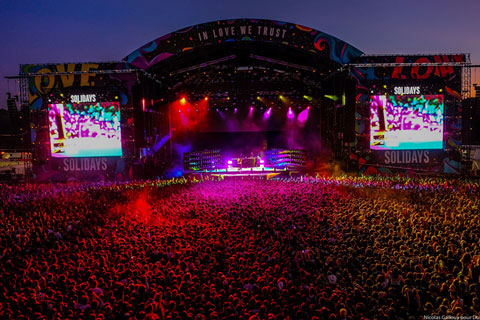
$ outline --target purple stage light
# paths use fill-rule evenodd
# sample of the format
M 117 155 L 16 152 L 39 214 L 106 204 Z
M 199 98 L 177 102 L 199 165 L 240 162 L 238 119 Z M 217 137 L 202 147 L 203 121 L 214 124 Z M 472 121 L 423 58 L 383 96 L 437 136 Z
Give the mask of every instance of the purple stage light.
M 227 161 L 228 165 L 232 165 L 233 161 L 232 163 L 232 160 L 229 160 Z
M 304 123 L 306 122 L 308 118 L 309 112 L 310 107 L 307 107 L 307 108 L 303 110 L 303 111 L 299 113 L 298 117 L 298 121 L 303 124 Z
M 252 105 L 249 110 L 248 117 L 252 117 L 253 115 L 254 108 Z
M 289 107 L 287 114 L 287 118 L 290 120 L 294 119 L 295 115 L 291 107 Z
M 222 120 L 226 120 L 226 116 L 225 113 L 218 109 L 217 110 L 217 111 Z
M 169 134 L 160 139 L 160 141 L 153 145 L 152 149 L 154 152 L 158 152 L 163 145 L 170 139 L 171 135 Z
M 264 164 L 265 162 L 265 160 L 261 159 L 260 158 L 260 162 L 259 160 L 260 164 Z
M 269 108 L 264 114 L 264 119 L 268 119 L 270 117 L 272 110 L 272 108 Z

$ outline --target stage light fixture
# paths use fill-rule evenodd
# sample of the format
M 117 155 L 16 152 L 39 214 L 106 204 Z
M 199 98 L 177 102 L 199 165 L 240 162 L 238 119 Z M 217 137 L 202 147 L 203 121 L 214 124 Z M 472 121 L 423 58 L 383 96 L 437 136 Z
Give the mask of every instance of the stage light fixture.
M 309 101 L 312 101 L 314 99 L 310 96 L 304 95 L 303 98 Z
M 297 118 L 299 123 L 301 124 L 305 124 L 308 118 L 309 114 L 310 106 L 308 106 L 308 107 L 299 113 Z
M 264 114 L 264 119 L 268 119 L 269 118 L 271 114 L 272 108 L 270 108 L 266 110 Z
M 183 105 L 187 104 L 186 103 L 186 99 L 187 98 L 183 97 L 180 99 L 180 103 Z
M 253 117 L 253 114 L 254 108 L 252 105 L 249 110 L 248 116 L 249 118 Z
M 295 115 L 291 107 L 289 107 L 287 114 L 287 118 L 291 120 L 292 119 L 296 116 Z
M 325 95 L 323 96 L 334 101 L 336 101 L 340 98 L 338 96 L 332 95 Z M 373 94 L 373 91 L 372 92 Z
M 210 99 L 208 97 L 204 97 L 204 101 L 208 101 Z

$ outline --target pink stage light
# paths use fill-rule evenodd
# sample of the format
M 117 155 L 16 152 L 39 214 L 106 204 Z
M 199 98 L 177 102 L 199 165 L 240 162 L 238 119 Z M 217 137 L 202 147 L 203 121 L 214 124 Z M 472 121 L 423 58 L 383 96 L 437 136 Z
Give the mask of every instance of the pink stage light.
M 249 110 L 248 117 L 252 117 L 253 115 L 254 108 L 252 105 Z
M 307 121 L 309 113 L 309 111 L 310 107 L 307 107 L 307 108 L 303 110 L 303 111 L 299 113 L 298 118 L 299 123 L 303 124 Z
M 264 114 L 264 119 L 268 119 L 270 117 L 272 110 L 272 108 L 269 108 Z
M 294 119 L 295 117 L 295 115 L 291 107 L 289 107 L 287 114 L 287 118 L 290 120 Z

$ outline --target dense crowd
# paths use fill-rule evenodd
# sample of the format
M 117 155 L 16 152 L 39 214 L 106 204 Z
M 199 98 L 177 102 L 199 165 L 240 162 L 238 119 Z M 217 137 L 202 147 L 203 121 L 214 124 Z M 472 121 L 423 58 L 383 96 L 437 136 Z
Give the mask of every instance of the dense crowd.
M 478 183 L 453 180 L 371 177 L 317 178 L 290 180 L 248 180 L 198 181 L 177 180 L 121 183 L 28 184 L 17 186 L 0 185 L 0 318 L 14 319 L 362 319 L 420 319 L 425 316 L 480 315 L 480 188 Z

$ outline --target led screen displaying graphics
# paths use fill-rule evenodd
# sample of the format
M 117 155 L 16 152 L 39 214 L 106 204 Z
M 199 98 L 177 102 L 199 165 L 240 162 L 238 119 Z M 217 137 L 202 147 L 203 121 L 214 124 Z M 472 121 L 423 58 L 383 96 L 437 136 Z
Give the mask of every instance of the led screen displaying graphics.
M 443 95 L 400 95 L 390 96 L 378 95 L 376 96 L 371 96 L 370 115 L 370 148 L 374 150 L 397 150 L 420 149 L 443 149 L 444 111 Z
M 51 151 L 52 157 L 62 158 L 67 157 L 91 157 L 122 156 L 120 117 L 120 109 L 119 102 L 100 102 L 96 103 L 49 104 L 49 128 Z

